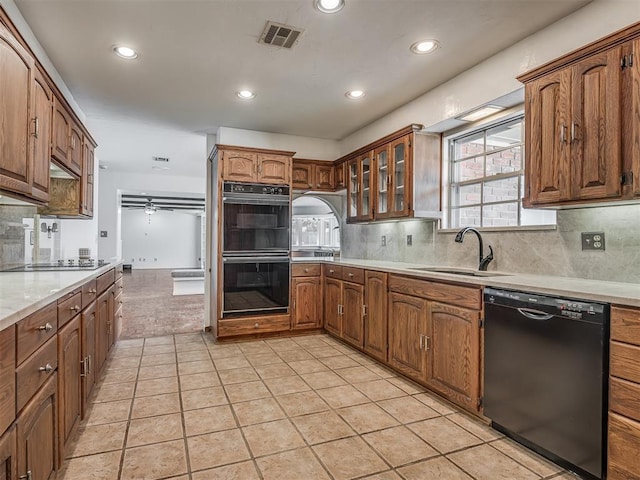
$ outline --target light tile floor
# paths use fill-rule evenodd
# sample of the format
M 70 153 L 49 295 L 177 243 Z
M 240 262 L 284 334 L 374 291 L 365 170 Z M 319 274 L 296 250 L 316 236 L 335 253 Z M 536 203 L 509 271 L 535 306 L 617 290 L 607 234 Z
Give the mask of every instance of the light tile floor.
M 184 334 L 119 341 L 104 373 L 86 419 L 81 424 L 59 478 L 66 480 L 106 480 L 161 479 L 200 480 L 221 479 L 311 480 L 318 479 L 494 480 L 575 479 L 557 466 L 528 451 L 478 421 L 365 356 L 325 334 L 217 345 L 209 334 Z

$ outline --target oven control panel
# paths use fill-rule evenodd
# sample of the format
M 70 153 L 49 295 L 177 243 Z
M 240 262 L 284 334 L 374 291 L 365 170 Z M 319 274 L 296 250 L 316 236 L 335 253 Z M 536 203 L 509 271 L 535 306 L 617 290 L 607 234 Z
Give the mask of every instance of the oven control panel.
M 246 183 L 228 182 L 224 182 L 223 187 L 224 193 L 254 194 L 265 195 L 290 196 L 290 187 L 281 185 L 270 185 Z

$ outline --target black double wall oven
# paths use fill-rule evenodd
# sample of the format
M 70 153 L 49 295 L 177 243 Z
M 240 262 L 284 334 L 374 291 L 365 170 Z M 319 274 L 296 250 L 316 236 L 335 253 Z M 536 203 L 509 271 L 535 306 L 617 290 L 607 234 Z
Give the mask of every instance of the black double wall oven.
M 223 182 L 222 248 L 223 318 L 274 313 L 287 313 L 289 305 L 290 262 L 290 188 L 286 186 L 228 182 Z

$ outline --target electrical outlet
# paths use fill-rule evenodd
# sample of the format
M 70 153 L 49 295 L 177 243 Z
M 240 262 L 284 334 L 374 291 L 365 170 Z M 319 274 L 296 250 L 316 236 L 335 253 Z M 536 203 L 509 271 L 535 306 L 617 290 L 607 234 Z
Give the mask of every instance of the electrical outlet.
M 100 231 L 100 237 L 103 238 L 107 238 L 108 234 L 108 232 L 106 231 Z
M 410 234 L 406 236 L 406 245 L 408 246 L 412 246 L 412 234 L 411 236 Z
M 381 237 L 381 246 L 386 246 L 386 237 L 387 236 L 383 235 Z
M 590 250 L 605 251 L 605 232 L 581 232 L 582 246 L 582 251 Z

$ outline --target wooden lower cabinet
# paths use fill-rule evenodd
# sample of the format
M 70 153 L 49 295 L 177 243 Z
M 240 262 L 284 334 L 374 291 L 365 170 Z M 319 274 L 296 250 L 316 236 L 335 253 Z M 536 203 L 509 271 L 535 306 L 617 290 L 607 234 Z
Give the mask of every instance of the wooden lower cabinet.
M 398 293 L 392 292 L 389 295 L 389 345 L 388 360 L 391 365 L 404 374 L 417 380 L 424 381 L 426 376 L 426 357 L 423 347 L 423 340 L 427 332 L 428 304 L 427 300 Z
M 58 467 L 58 421 L 57 375 L 55 372 L 24 408 L 16 421 L 17 429 L 18 477 L 32 480 L 50 480 L 55 478 Z
M 111 327 L 110 310 L 110 303 L 111 293 L 109 289 L 101 294 L 98 298 L 96 306 L 96 318 L 95 322 L 96 326 L 96 349 L 95 356 L 96 360 L 95 365 L 95 371 L 96 375 L 101 371 L 107 357 L 109 349 L 109 332 Z
M 640 457 L 637 455 L 640 450 L 640 423 L 614 413 L 609 413 L 608 454 L 608 469 L 607 480 L 628 480 L 640 478 Z
M 16 381 L 15 372 L 16 360 L 15 337 L 15 328 L 8 328 L 0 332 L 0 433 L 6 430 L 13 421 L 16 413 Z
M 96 369 L 95 365 L 96 351 L 96 302 L 94 302 L 84 309 L 81 315 L 81 342 L 82 350 L 81 355 L 85 364 L 84 375 L 81 380 L 82 396 L 82 417 L 84 418 L 87 410 L 88 400 L 93 390 L 96 380 Z
M 17 471 L 17 446 L 16 431 L 15 427 L 13 427 L 5 432 L 0 438 L 0 480 L 18 480 Z
M 292 279 L 292 295 L 293 299 L 292 306 L 292 317 L 291 328 L 294 330 L 316 328 L 322 328 L 322 287 L 320 275 L 311 277 L 296 277 Z
M 425 340 L 425 349 L 427 356 L 426 384 L 456 403 L 472 409 L 479 409 L 480 383 L 480 312 L 430 301 L 429 308 L 429 319 L 427 325 L 427 336 Z
M 338 336 L 342 336 L 342 315 L 341 313 L 342 307 L 341 303 L 342 299 L 342 281 L 331 278 L 325 278 L 324 287 L 324 326 L 326 330 Z
M 343 292 L 342 311 L 342 338 L 349 343 L 360 348 L 363 348 L 364 334 L 364 289 L 363 285 L 349 282 L 343 282 L 342 288 Z
M 368 354 L 381 361 L 386 362 L 387 360 L 388 341 L 387 300 L 388 274 L 382 272 L 366 271 L 364 293 L 366 309 L 364 319 L 364 331 L 363 348 Z
M 81 417 L 82 409 L 82 376 L 84 372 L 84 364 L 82 354 L 81 316 L 77 315 L 58 332 L 58 387 L 59 409 L 59 449 L 60 455 L 59 462 L 62 463 L 64 452 Z

